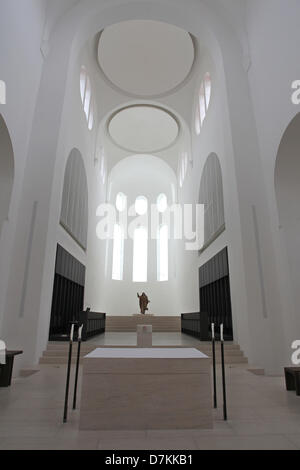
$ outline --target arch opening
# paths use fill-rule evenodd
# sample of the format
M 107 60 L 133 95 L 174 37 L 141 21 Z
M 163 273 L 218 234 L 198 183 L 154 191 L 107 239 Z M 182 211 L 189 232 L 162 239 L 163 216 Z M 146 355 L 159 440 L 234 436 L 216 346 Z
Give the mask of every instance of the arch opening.
M 6 124 L 1 114 L 0 115 L 0 183 L 0 235 L 2 229 L 3 223 L 8 219 L 13 186 L 14 178 L 14 154 L 13 150 L 12 143 Z
M 277 156 L 275 170 L 275 192 L 276 196 L 279 221 L 279 227 L 281 238 L 285 252 L 290 276 L 291 289 L 293 293 L 295 303 L 297 304 L 299 299 L 300 280 L 299 277 L 300 253 L 300 187 L 299 183 L 300 179 L 300 113 L 298 113 L 289 124 L 284 133 L 280 144 Z

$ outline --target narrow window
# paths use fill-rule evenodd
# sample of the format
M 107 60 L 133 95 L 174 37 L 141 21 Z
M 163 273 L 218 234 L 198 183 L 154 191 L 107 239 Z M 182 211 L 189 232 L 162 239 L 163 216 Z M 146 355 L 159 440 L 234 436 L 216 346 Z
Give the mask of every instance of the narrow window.
M 122 193 L 120 193 L 117 195 L 116 202 L 116 207 L 119 212 L 123 212 L 126 209 L 127 199 L 126 195 Z
M 84 103 L 84 99 L 85 95 L 86 87 L 87 76 L 85 67 L 83 67 L 81 68 L 80 79 L 80 91 L 82 103 Z
M 199 105 L 197 105 L 195 121 L 195 130 L 197 135 L 200 135 L 201 129 L 200 118 L 200 114 Z
M 211 95 L 211 77 L 209 73 L 208 72 L 205 76 L 205 95 L 206 105 L 206 109 L 207 111 L 210 103 Z
M 204 85 L 203 82 L 201 84 L 199 96 L 200 117 L 200 122 L 202 127 L 206 114 L 205 95 Z
M 90 104 L 91 100 L 91 85 L 90 80 L 91 79 L 87 78 L 87 82 L 86 89 L 84 105 L 84 110 L 86 117 L 87 121 L 89 117 Z
M 168 204 L 167 196 L 164 194 L 160 194 L 157 199 L 157 208 L 160 213 L 164 213 L 167 210 Z
M 137 214 L 141 216 L 146 214 L 148 210 L 148 202 L 147 198 L 143 196 L 139 196 L 136 200 L 135 205 L 135 210 Z
M 90 116 L 89 114 L 88 129 L 91 130 L 92 130 L 94 122 L 94 116 L 93 107 L 91 104 Z

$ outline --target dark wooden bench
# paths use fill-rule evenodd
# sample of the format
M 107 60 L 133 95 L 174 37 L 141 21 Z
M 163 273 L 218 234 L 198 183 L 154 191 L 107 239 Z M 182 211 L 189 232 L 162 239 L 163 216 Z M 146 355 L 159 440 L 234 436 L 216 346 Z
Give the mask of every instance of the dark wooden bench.
M 284 369 L 285 373 L 285 375 L 286 387 L 287 391 L 296 391 L 296 395 L 300 397 L 300 367 L 288 367 Z
M 0 386 L 1 388 L 5 387 L 9 387 L 11 384 L 12 376 L 14 361 L 15 356 L 23 354 L 23 351 L 6 351 L 6 364 L 0 364 Z

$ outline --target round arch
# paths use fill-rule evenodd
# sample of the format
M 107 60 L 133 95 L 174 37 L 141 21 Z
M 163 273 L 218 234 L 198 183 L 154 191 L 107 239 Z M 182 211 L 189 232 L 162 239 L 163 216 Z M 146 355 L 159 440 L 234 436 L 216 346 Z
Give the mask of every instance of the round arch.
M 0 163 L 0 234 L 2 228 L 3 222 L 8 218 L 14 179 L 14 154 L 13 150 L 12 143 L 6 124 L 1 114 L 0 115 L 0 156 L 1 154 Z
M 300 278 L 299 274 L 300 270 L 300 197 L 300 115 L 299 112 L 292 120 L 286 129 L 281 140 L 278 151 L 275 168 L 275 191 L 277 203 L 280 233 L 287 259 L 290 275 L 291 286 L 294 293 L 294 297 L 298 303 L 298 294 L 300 287 Z
M 215 153 L 211 153 L 207 159 L 202 173 L 200 185 L 199 198 L 199 203 L 204 205 L 204 246 L 206 246 L 216 239 L 219 234 L 224 230 L 225 226 L 224 201 L 222 171 L 220 162 L 218 157 Z
M 85 249 L 87 248 L 88 218 L 88 189 L 86 172 L 82 156 L 78 149 L 74 148 L 69 155 L 66 167 L 64 181 L 60 222 L 62 225 L 77 242 Z

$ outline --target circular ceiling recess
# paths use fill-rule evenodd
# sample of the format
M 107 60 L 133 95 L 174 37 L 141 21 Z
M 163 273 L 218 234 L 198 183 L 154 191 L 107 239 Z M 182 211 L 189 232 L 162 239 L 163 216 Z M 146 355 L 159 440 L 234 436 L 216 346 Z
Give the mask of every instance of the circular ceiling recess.
M 162 109 L 152 106 L 138 105 L 126 108 L 115 114 L 111 119 L 108 125 L 108 129 L 111 139 L 120 147 L 130 152 L 137 153 L 154 153 L 165 149 L 171 146 L 177 138 L 179 133 L 179 126 L 175 118 L 170 114 Z
M 161 22 L 137 20 L 119 23 L 105 29 L 100 36 L 98 51 L 98 58 L 100 66 L 106 76 L 113 84 L 127 93 L 137 96 L 158 96 L 171 91 L 183 82 L 189 74 L 193 66 L 195 55 L 193 42 L 189 33 L 177 27 Z

